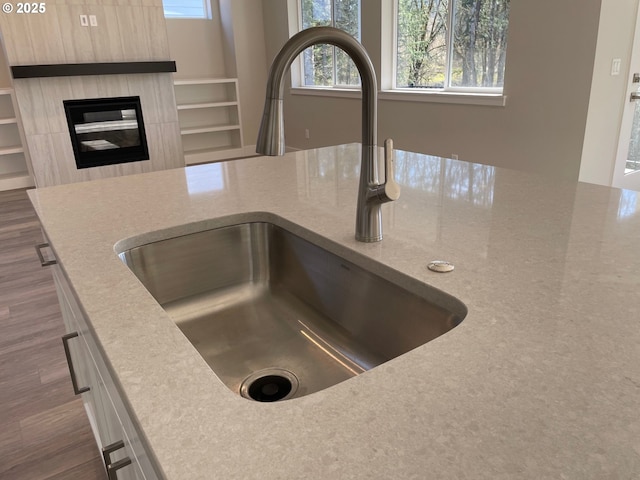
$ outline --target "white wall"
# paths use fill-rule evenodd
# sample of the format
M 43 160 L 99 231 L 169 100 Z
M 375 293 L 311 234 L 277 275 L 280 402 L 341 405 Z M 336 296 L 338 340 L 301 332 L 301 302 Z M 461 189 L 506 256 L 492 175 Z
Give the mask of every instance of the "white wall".
M 512 2 L 505 82 L 506 106 L 502 107 L 405 102 L 381 99 L 379 106 L 379 138 L 393 137 L 397 148 L 444 156 L 456 153 L 462 159 L 574 179 L 578 178 L 583 146 L 599 22 L 601 0 L 538 0 Z M 359 100 L 304 96 L 287 94 L 285 100 L 286 144 L 295 148 L 306 148 L 360 140 Z M 268 58 L 271 59 L 288 37 L 286 0 L 263 0 Z M 368 0 L 363 3 L 363 42 L 372 56 L 379 57 L 381 49 L 379 37 L 381 8 L 389 0 Z M 380 70 L 380 58 L 373 58 L 374 65 Z M 310 129 L 311 139 L 305 139 L 304 129 Z
M 622 112 L 627 100 L 626 93 L 629 80 L 632 74 L 629 69 L 638 5 L 638 0 L 602 0 L 602 6 L 589 107 L 579 180 L 587 182 L 611 186 L 616 157 Z M 615 57 L 622 59 L 622 68 L 619 76 L 611 76 L 612 61 Z

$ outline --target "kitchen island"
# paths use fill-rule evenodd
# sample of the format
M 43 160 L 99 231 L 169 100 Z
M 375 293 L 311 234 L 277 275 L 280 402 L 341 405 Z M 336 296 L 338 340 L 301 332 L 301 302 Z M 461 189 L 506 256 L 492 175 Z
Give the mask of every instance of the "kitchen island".
M 354 240 L 355 207 L 360 156 L 358 143 L 292 153 L 282 157 L 259 157 L 34 190 L 29 193 L 49 241 L 87 320 L 133 422 L 159 474 L 169 480 L 230 479 L 630 479 L 640 476 L 640 260 L 635 248 L 640 237 L 639 193 L 547 178 L 518 171 L 397 151 L 396 178 L 402 189 L 401 199 L 383 206 L 383 242 L 366 244 Z M 371 270 L 393 277 L 395 271 L 453 295 L 466 304 L 469 313 L 461 324 L 440 337 L 367 372 L 312 395 L 274 403 L 258 403 L 239 397 L 220 381 L 173 322 L 118 257 L 119 252 L 151 241 L 247 221 L 271 221 Z M 426 267 L 431 260 L 446 260 L 456 265 L 453 273 L 434 273 Z

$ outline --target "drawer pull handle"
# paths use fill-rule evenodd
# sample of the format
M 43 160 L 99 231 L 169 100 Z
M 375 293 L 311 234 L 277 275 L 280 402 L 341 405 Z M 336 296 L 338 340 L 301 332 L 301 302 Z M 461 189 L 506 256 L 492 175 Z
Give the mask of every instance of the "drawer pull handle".
M 124 447 L 124 441 L 121 440 L 107 446 L 102 449 L 103 458 L 108 477 L 109 480 L 117 480 L 117 471 L 126 466 L 130 465 L 132 462 L 129 457 L 125 457 L 119 460 L 112 462 L 110 457 L 112 453 Z
M 91 389 L 88 387 L 78 388 L 77 380 L 75 371 L 72 360 L 68 343 L 70 339 L 78 337 L 78 332 L 73 332 L 62 337 L 63 345 L 72 383 L 73 388 L 75 395 L 79 395 L 83 393 L 87 392 Z
M 35 246 L 36 251 L 40 261 L 42 267 L 44 267 L 56 264 L 58 262 L 54 259 L 50 260 L 45 260 L 44 256 L 42 252 L 42 249 L 50 246 L 49 243 L 43 243 Z

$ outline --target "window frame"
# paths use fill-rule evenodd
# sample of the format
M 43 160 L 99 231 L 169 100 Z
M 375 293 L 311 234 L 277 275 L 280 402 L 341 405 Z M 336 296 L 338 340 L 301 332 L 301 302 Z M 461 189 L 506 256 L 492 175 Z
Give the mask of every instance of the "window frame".
M 381 0 L 380 21 L 380 41 L 381 45 L 379 89 L 378 96 L 379 100 L 400 101 L 419 103 L 433 103 L 471 105 L 495 107 L 505 107 L 507 103 L 507 96 L 504 89 L 499 93 L 448 91 L 438 91 L 413 88 L 399 89 L 395 88 L 396 68 L 397 57 L 395 52 L 397 48 L 397 0 Z M 358 99 L 362 96 L 360 86 L 345 87 L 327 86 L 305 86 L 301 55 L 291 64 L 291 84 L 290 93 L 293 95 Z M 299 0 L 287 0 L 288 24 L 290 36 L 301 30 L 301 12 Z M 362 10 L 367 4 L 366 0 L 361 2 L 361 28 L 363 24 Z M 361 29 L 361 35 L 365 32 Z M 375 65 L 376 59 L 372 59 Z
M 208 20 L 212 19 L 212 11 L 211 4 L 210 0 L 199 0 L 203 8 L 203 15 L 201 16 L 170 15 L 168 17 L 165 9 L 164 0 L 163 0 L 162 5 L 163 3 L 163 14 L 166 19 L 201 19 Z
M 454 32 L 453 26 L 454 16 L 452 12 L 454 5 L 460 0 L 449 0 L 448 7 L 447 30 L 447 53 L 445 67 L 445 76 L 444 87 L 440 88 L 434 87 L 397 87 L 398 40 L 399 28 L 399 0 L 393 0 L 392 49 L 393 54 L 392 63 L 392 75 L 391 90 L 399 92 L 427 94 L 447 94 L 484 95 L 503 95 L 504 91 L 504 87 L 466 87 L 450 86 L 450 81 L 452 64 L 453 48 L 453 38 Z
M 301 53 L 295 63 L 297 64 L 296 72 L 292 71 L 292 75 L 295 73 L 296 81 L 294 81 L 292 76 L 292 84 L 293 88 L 318 91 L 340 91 L 351 92 L 360 90 L 360 85 L 338 84 L 335 82 L 337 73 L 336 49 L 340 47 L 334 47 L 334 52 L 332 56 L 333 66 L 333 71 L 334 83 L 331 85 L 309 85 L 305 84 L 304 54 Z M 295 4 L 297 24 L 296 25 L 296 32 L 303 31 L 303 23 L 302 0 L 292 0 Z M 363 0 L 359 0 L 360 4 L 358 19 L 359 38 L 355 39 L 362 43 L 362 8 Z M 332 23 L 336 23 L 333 14 L 336 0 L 330 0 L 332 4 Z

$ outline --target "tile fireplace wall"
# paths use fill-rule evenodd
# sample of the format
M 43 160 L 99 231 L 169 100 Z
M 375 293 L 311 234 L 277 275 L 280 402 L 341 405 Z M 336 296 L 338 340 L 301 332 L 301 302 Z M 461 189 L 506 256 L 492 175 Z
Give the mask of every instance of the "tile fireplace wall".
M 179 167 L 184 165 L 171 72 L 148 74 L 138 74 L 14 79 L 13 84 L 24 128 L 37 187 Z M 0 28 L 9 66 L 24 65 L 114 62 L 159 61 L 169 60 L 169 48 L 161 0 L 51 0 L 46 2 L 46 12 L 37 14 L 0 14 Z M 77 170 L 63 106 L 63 100 L 125 96 L 140 96 L 151 160 Z M 81 26 L 80 15 L 96 15 L 97 27 Z

